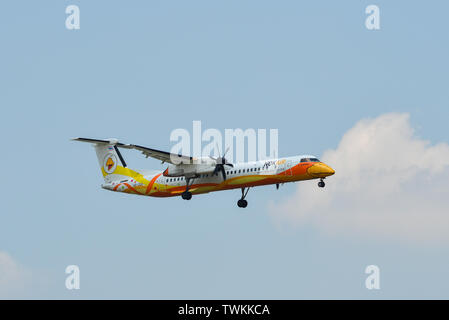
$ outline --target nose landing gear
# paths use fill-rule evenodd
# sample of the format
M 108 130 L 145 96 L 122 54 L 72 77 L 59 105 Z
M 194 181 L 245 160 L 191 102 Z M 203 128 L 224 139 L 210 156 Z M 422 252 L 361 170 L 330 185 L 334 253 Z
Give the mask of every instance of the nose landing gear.
M 318 187 L 323 188 L 325 187 L 325 183 L 324 183 L 323 179 L 320 179 L 319 183 L 318 181 Z
M 249 190 L 249 187 L 245 188 L 244 186 L 242 189 L 241 187 L 242 192 L 242 196 L 241 199 L 239 199 L 237 203 L 238 207 L 242 208 L 246 208 L 248 204 L 247 200 L 245 200 L 245 198 Z M 246 188 L 246 193 L 245 191 Z

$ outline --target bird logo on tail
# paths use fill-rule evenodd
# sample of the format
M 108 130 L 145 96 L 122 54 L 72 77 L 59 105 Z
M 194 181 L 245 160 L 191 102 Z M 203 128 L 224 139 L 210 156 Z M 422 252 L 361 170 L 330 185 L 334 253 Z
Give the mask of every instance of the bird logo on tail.
M 110 153 L 106 155 L 104 159 L 104 163 L 103 167 L 106 173 L 110 174 L 114 172 L 117 166 L 117 160 L 114 154 Z

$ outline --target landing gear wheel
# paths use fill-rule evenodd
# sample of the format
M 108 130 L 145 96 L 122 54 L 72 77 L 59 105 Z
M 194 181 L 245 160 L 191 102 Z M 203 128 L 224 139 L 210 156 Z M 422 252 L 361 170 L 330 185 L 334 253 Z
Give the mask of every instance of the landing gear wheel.
M 318 182 L 318 187 L 323 188 L 325 187 L 325 184 L 323 180 L 321 179 L 319 183 Z
M 182 193 L 182 199 L 186 200 L 190 200 L 192 198 L 192 194 L 190 192 L 186 191 Z
M 241 188 L 242 194 L 241 200 L 240 198 L 237 203 L 238 207 L 242 208 L 246 208 L 248 204 L 248 203 L 245 199 L 246 196 L 249 190 L 249 187 L 243 187 L 245 188 Z
M 237 203 L 238 207 L 245 208 L 247 207 L 248 203 L 246 200 L 242 199 L 239 199 Z
M 193 178 L 187 178 L 186 176 L 186 189 L 182 194 L 182 199 L 186 200 L 190 200 L 192 198 L 192 194 L 193 193 L 189 192 L 189 188 L 193 182 Z

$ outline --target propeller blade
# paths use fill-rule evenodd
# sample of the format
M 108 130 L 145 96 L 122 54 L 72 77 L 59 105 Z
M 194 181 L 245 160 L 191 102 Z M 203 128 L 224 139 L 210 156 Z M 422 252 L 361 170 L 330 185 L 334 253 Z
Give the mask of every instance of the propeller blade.
M 218 146 L 218 144 L 216 141 L 216 149 L 218 153 L 219 157 L 217 158 L 221 158 L 221 154 L 220 150 Z
M 226 180 L 226 174 L 225 170 L 223 166 L 219 167 L 221 168 L 221 172 L 223 177 L 223 180 Z
M 231 148 L 228 146 L 225 151 L 223 155 L 223 158 L 225 158 L 225 156 L 229 150 Z
M 224 165 L 231 166 L 229 167 L 234 167 L 233 164 L 232 164 L 228 162 L 227 161 L 224 156 L 229 150 L 229 146 L 221 157 L 220 150 L 218 147 L 218 143 L 216 143 L 216 150 L 218 151 L 219 155 L 219 157 L 217 158 L 213 158 L 212 156 L 208 156 L 212 159 L 215 160 L 216 164 L 215 169 L 214 167 L 213 175 L 216 175 L 220 170 L 223 177 L 223 180 L 226 180 L 226 171 L 224 167 Z

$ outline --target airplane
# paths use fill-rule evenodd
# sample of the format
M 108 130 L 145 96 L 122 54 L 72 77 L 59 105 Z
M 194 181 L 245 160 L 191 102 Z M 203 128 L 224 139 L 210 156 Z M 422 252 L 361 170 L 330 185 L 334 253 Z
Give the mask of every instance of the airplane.
M 237 203 L 238 207 L 245 208 L 248 204 L 246 197 L 250 188 L 265 185 L 276 185 L 276 190 L 283 183 L 315 179 L 319 179 L 318 186 L 323 189 L 325 185 L 324 179 L 336 172 L 313 155 L 307 155 L 232 164 L 225 159 L 225 153 L 216 158 L 208 157 L 195 158 L 188 156 L 180 155 L 132 144 L 124 144 L 113 138 L 104 140 L 85 138 L 74 138 L 73 141 L 92 143 L 95 149 L 104 180 L 101 187 L 107 190 L 132 194 L 156 197 L 167 197 L 180 196 L 185 200 L 190 200 L 193 195 L 232 189 L 241 189 L 241 197 Z M 118 148 L 134 149 L 142 152 L 145 156 L 154 158 L 169 164 L 163 172 L 138 170 L 128 168 Z

